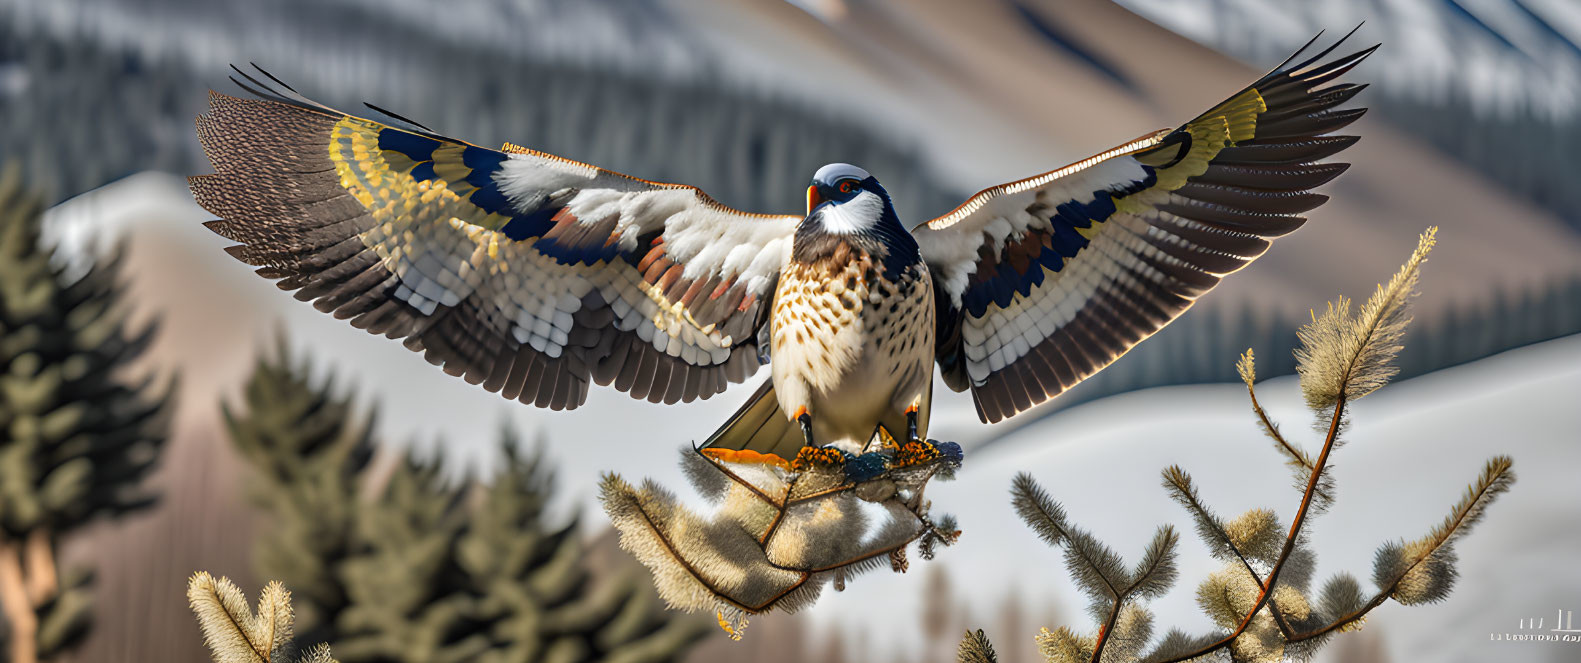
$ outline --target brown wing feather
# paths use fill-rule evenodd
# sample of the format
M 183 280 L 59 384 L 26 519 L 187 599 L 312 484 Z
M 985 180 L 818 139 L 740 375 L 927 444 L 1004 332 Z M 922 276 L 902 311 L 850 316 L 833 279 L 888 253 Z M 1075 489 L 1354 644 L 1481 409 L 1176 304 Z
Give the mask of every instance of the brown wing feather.
M 589 383 L 612 385 L 639 398 L 670 403 L 710 397 L 751 374 L 758 365 L 755 332 L 765 316 L 760 292 L 772 292 L 772 275 L 757 262 L 751 274 L 713 246 L 773 252 L 777 234 L 788 234 L 795 217 L 746 214 L 724 207 L 692 187 L 648 182 L 522 148 L 493 151 L 417 130 L 401 129 L 346 115 L 252 81 L 262 99 L 245 99 L 211 93 L 209 112 L 197 120 L 197 134 L 217 173 L 189 178 L 197 202 L 221 218 L 206 225 L 239 245 L 226 250 L 297 297 L 364 330 L 400 340 L 448 373 L 518 401 L 552 409 L 572 409 L 585 401 Z M 508 205 L 498 171 L 479 170 L 478 162 L 535 167 L 549 180 L 570 182 L 560 190 L 518 192 Z M 595 199 L 636 201 L 629 205 L 577 207 L 581 192 Z M 677 231 L 666 218 L 690 214 L 690 222 Z M 637 270 L 648 264 L 663 266 L 652 275 Z M 541 223 L 525 232 L 510 223 Z
M 1225 275 L 1241 268 L 1266 251 L 1272 239 L 1293 231 L 1306 221 L 1300 214 L 1321 205 L 1328 197 L 1311 191 L 1343 173 L 1347 164 L 1320 162 L 1356 142 L 1354 137 L 1325 135 L 1355 121 L 1365 109 L 1336 109 L 1366 86 L 1345 84 L 1322 87 L 1363 60 L 1373 48 L 1322 63 L 1335 46 L 1293 66 L 1289 62 L 1178 130 L 1156 133 L 1063 169 L 987 190 L 917 231 L 918 241 L 939 286 L 938 360 L 946 383 L 957 391 L 971 390 L 981 419 L 996 422 L 1050 399 L 1104 367 L 1181 314 Z

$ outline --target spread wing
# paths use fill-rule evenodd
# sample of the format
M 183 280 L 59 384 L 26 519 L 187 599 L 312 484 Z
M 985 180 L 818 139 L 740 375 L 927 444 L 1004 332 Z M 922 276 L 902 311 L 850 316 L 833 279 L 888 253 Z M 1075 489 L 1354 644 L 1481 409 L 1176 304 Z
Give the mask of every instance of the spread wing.
M 638 398 L 670 403 L 710 397 L 758 368 L 757 333 L 798 217 L 747 214 L 725 207 L 693 187 L 650 182 L 507 144 L 501 151 L 479 147 L 416 128 L 401 128 L 341 113 L 247 77 L 258 100 L 211 94 L 208 114 L 197 119 L 198 136 L 217 173 L 190 178 L 198 204 L 221 218 L 208 227 L 237 243 L 229 252 L 301 299 L 371 332 L 399 339 L 447 372 L 519 401 L 559 410 L 583 404 L 590 382 L 613 386 Z
M 937 359 L 946 382 L 957 391 L 971 390 L 981 419 L 994 423 L 1050 399 L 1104 367 L 1181 314 L 1223 277 L 1263 254 L 1272 239 L 1294 231 L 1306 221 L 1300 215 L 1328 199 L 1310 191 L 1340 174 L 1348 164 L 1321 162 L 1355 142 L 1355 137 L 1326 135 L 1356 120 L 1366 109 L 1335 109 L 1366 86 L 1329 83 L 1357 64 L 1377 47 L 1325 62 L 1336 45 L 1293 66 L 1289 61 L 1216 107 L 1176 129 L 1161 131 L 1061 169 L 980 192 L 954 211 L 913 231 L 935 280 L 939 315 Z

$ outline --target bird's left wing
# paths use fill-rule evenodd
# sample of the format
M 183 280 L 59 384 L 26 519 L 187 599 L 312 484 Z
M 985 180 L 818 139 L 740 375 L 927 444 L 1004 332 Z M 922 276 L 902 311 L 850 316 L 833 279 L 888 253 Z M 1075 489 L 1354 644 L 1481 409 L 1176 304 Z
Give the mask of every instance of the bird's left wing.
M 209 227 L 239 244 L 228 251 L 303 300 L 369 331 L 400 339 L 447 372 L 522 402 L 563 410 L 581 405 L 592 381 L 659 403 L 709 397 L 758 368 L 757 333 L 798 217 L 747 214 L 723 206 L 693 187 L 650 182 L 507 144 L 501 151 L 479 147 L 416 128 L 402 128 L 342 113 L 248 78 L 257 100 L 212 94 L 208 114 L 198 119 L 198 135 L 217 172 L 189 180 L 198 203 L 221 218 Z
M 1226 274 L 1242 268 L 1266 250 L 1271 239 L 1292 232 L 1306 221 L 1298 214 L 1319 206 L 1327 197 L 1309 191 L 1342 173 L 1347 164 L 1319 162 L 1354 143 L 1355 137 L 1325 135 L 1354 121 L 1365 109 L 1334 109 L 1365 86 L 1329 83 L 1365 58 L 1372 49 L 1324 62 L 1335 45 L 1293 66 L 1289 61 L 1229 99 L 1177 129 L 1160 131 L 1062 169 L 979 192 L 956 210 L 913 231 L 934 278 L 938 307 L 937 359 L 946 383 L 957 391 L 971 390 L 981 420 L 994 423 L 1050 399 L 1106 366 L 1179 315 Z

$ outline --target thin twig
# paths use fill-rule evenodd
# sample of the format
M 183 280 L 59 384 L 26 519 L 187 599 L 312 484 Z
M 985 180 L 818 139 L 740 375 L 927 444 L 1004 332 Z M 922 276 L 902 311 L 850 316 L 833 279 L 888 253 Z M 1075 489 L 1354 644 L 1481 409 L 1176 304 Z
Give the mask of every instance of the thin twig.
M 855 484 L 843 484 L 839 486 L 819 491 L 806 495 L 801 496 L 787 501 L 787 506 L 793 506 L 799 504 L 849 491 L 855 489 Z
M 761 605 L 755 607 L 742 603 L 726 594 L 714 585 L 682 556 L 671 542 L 668 536 L 647 513 L 646 509 L 638 508 L 638 513 L 643 516 L 644 521 L 667 552 L 684 570 L 701 584 L 713 595 L 739 609 L 755 615 L 805 582 L 810 574 L 802 570 L 803 577 L 793 584 L 790 589 L 777 595 Z
M 800 475 L 787 483 L 784 494 L 775 506 L 776 512 L 774 517 L 762 536 L 758 540 L 758 545 L 766 551 L 773 536 L 777 531 L 790 507 L 789 497 L 800 478 Z
M 1343 616 L 1320 628 L 1287 639 L 1291 642 L 1298 642 L 1320 636 L 1360 619 L 1373 609 L 1379 606 L 1394 594 L 1399 585 L 1408 574 L 1442 548 L 1460 530 L 1465 519 L 1472 511 L 1468 509 L 1460 512 L 1453 522 L 1452 526 L 1444 529 L 1444 535 L 1435 540 L 1432 546 L 1396 576 L 1370 600 L 1359 609 Z M 1496 484 L 1490 482 L 1469 502 L 1473 504 L 1484 497 Z
M 812 572 L 803 571 L 800 578 L 785 589 L 773 596 L 754 608 L 747 610 L 752 614 L 757 614 L 773 605 L 801 587 L 813 576 Z
M 1381 605 L 1392 594 L 1393 586 L 1389 590 L 1381 592 L 1360 609 L 1335 620 L 1324 626 L 1315 630 L 1298 634 L 1288 638 L 1288 642 L 1293 643 L 1300 642 L 1324 635 L 1365 617 L 1367 613 Z
M 697 448 L 693 450 L 705 459 L 728 478 L 747 489 L 761 500 L 774 507 L 782 506 L 782 501 L 776 501 L 760 490 L 753 484 L 747 481 L 727 468 L 723 463 L 703 454 Z
M 944 540 L 950 540 L 933 523 L 922 514 L 911 508 L 906 508 L 907 512 L 914 516 L 921 526 L 916 532 L 909 536 L 901 543 L 889 547 L 863 553 L 857 556 L 835 564 L 810 569 L 814 574 L 833 570 L 851 565 L 886 554 L 891 553 L 898 549 L 908 546 L 930 531 Z M 768 564 L 775 569 L 793 572 L 806 572 L 810 570 L 781 566 L 769 560 Z
M 1248 383 L 1247 388 L 1253 411 L 1257 416 L 1266 434 L 1275 441 L 1278 445 L 1292 461 L 1301 465 L 1308 471 L 1312 471 L 1312 462 L 1305 452 L 1286 440 L 1264 409 L 1261 407 L 1252 384 Z M 1326 500 L 1330 497 L 1319 488 L 1316 493 Z
M 682 556 L 666 534 L 644 509 L 638 509 L 648 527 L 669 555 L 692 577 L 715 597 L 748 614 L 759 614 L 803 586 L 816 574 L 844 568 L 903 549 L 930 531 L 944 540 L 950 540 L 929 519 L 907 504 L 904 509 L 918 520 L 919 526 L 915 532 L 897 544 L 869 551 L 834 564 L 808 569 L 801 569 L 779 565 L 765 558 L 766 564 L 776 570 L 798 574 L 799 578 L 787 587 L 757 605 L 749 605 L 728 595 L 710 581 Z M 819 499 L 831 497 L 852 490 L 855 485 L 843 485 L 793 499 L 788 498 L 801 476 L 788 481 L 784 496 L 776 501 L 719 462 L 709 458 L 710 462 L 730 480 L 745 487 L 755 496 L 776 509 L 775 517 L 757 542 L 766 555 L 771 540 L 789 507 Z
M 1101 659 L 1102 652 L 1110 636 L 1125 602 L 1136 590 L 1138 586 L 1148 574 L 1138 573 L 1136 580 L 1118 593 L 1114 605 L 1105 623 L 1101 626 L 1096 639 L 1093 655 L 1091 659 L 1092 663 L 1098 663 Z M 1104 582 L 1107 586 L 1107 578 Z M 1236 551 L 1238 557 L 1240 552 Z
M 1108 617 L 1098 632 L 1091 661 L 1097 663 L 1101 660 L 1102 653 L 1117 620 L 1124 601 L 1132 588 L 1128 588 L 1123 592 L 1114 587 L 1110 582 L 1106 574 L 1099 572 L 1098 576 L 1105 584 L 1114 600 L 1113 606 Z M 1062 534 L 1070 546 L 1074 542 L 1068 534 L 1062 531 Z M 1095 571 L 1098 566 L 1094 565 Z
M 1272 566 L 1268 576 L 1261 584 L 1261 589 L 1257 600 L 1237 627 L 1227 636 L 1194 652 L 1165 660 L 1164 663 L 1179 663 L 1203 656 L 1228 646 L 1249 628 L 1256 615 L 1272 599 L 1273 589 L 1284 566 L 1295 548 L 1310 508 L 1329 455 L 1335 445 L 1340 427 L 1346 402 L 1346 396 L 1342 385 L 1335 403 L 1333 416 L 1321 451 L 1317 459 L 1290 530 L 1279 555 Z
M 1294 630 L 1287 621 L 1274 599 L 1271 596 L 1268 601 L 1268 606 L 1276 625 L 1281 633 L 1287 640 L 1292 637 Z M 1255 582 L 1260 585 L 1264 582 L 1250 566 L 1242 556 L 1241 558 L 1242 563 L 1246 565 L 1246 569 Z
M 703 455 L 710 463 L 730 480 L 742 486 L 761 501 L 776 509 L 776 514 L 769 527 L 758 540 L 760 546 L 767 546 L 769 540 L 782 521 L 789 507 L 816 499 L 845 492 L 854 488 L 854 484 L 845 484 L 799 497 L 793 500 L 790 496 L 801 477 L 800 475 L 788 482 L 784 494 L 777 500 L 769 496 L 753 484 L 731 470 L 723 463 Z
M 1222 528 L 1216 518 L 1211 517 L 1207 508 L 1199 501 L 1193 491 L 1170 478 L 1170 473 L 1166 471 L 1165 478 L 1189 504 L 1189 509 L 1195 511 L 1198 522 L 1204 524 L 1237 559 L 1256 583 L 1261 585 L 1263 581 L 1248 560 Z M 1293 631 L 1275 603 L 1270 599 L 1270 609 L 1282 634 L 1288 637 Z M 1181 476 L 1189 479 L 1182 470 Z
M 835 564 L 811 569 L 812 573 L 821 573 L 851 566 L 867 560 L 890 554 L 897 550 L 907 547 L 923 535 L 927 531 L 920 528 L 917 532 L 898 544 L 864 553 Z
M 1115 624 L 1122 606 L 1122 601 L 1117 599 L 1114 604 L 1106 621 L 1100 628 L 1097 636 L 1092 658 L 1090 659 L 1092 663 L 1099 663 L 1104 648 Z
M 762 536 L 758 538 L 758 543 L 761 548 L 766 548 L 770 546 L 769 541 L 776 532 L 784 517 L 789 507 L 782 505 L 776 507 L 775 515 Z M 787 488 L 787 495 L 789 491 Z

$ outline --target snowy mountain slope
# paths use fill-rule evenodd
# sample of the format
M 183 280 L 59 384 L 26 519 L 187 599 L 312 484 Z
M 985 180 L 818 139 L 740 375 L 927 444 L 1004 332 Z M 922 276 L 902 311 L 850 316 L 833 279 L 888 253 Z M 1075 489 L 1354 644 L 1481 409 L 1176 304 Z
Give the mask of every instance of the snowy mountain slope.
M 1561 643 L 1492 642 L 1489 633 L 1515 632 L 1518 618 L 1581 607 L 1581 568 L 1573 564 L 1581 545 L 1581 494 L 1573 477 L 1581 461 L 1581 414 L 1572 406 L 1581 388 L 1581 337 L 1568 337 L 1393 385 L 1355 405 L 1348 443 L 1333 456 L 1339 494 L 1335 508 L 1312 523 L 1318 583 L 1340 570 L 1352 573 L 1369 589 L 1372 553 L 1390 539 L 1419 537 L 1439 521 L 1492 454 L 1513 455 L 1518 482 L 1489 512 L 1488 519 L 1459 544 L 1461 579 L 1446 603 L 1408 608 L 1388 602 L 1369 617 L 1367 630 L 1381 632 L 1393 661 L 1571 660 L 1574 651 Z M 1226 517 L 1254 507 L 1275 508 L 1287 522 L 1298 498 L 1280 458 L 1255 428 L 1242 387 L 1223 385 L 1150 389 L 1101 400 L 1044 419 L 977 455 L 969 454 L 957 480 L 930 487 L 935 510 L 958 515 L 965 535 L 956 547 L 943 549 L 935 562 L 917 562 L 906 577 L 879 570 L 851 581 L 846 594 L 828 594 L 812 613 L 818 622 L 866 632 L 880 652 L 913 644 L 914 613 L 929 564 L 939 564 L 968 598 L 962 611 L 991 616 L 1009 591 L 1038 601 L 1055 599 L 1071 624 L 1089 630 L 1084 601 L 1065 575 L 1060 558 L 1017 520 L 1009 506 L 1009 482 L 1017 472 L 1029 471 L 1077 522 L 1134 562 L 1158 525 L 1172 522 L 1182 534 L 1181 583 L 1155 605 L 1155 631 L 1177 626 L 1205 634 L 1213 627 L 1195 606 L 1195 584 L 1218 568 L 1191 530 L 1189 518 L 1159 487 L 1159 470 L 1177 463 L 1193 475 L 1206 501 Z M 1259 396 L 1289 436 L 1316 444 L 1295 380 L 1281 377 L 1260 387 Z M 983 622 L 996 642 L 1009 637 L 1032 638 L 1033 632 L 1009 633 Z M 908 614 L 873 614 L 876 597 Z
M 1574 156 L 1581 147 L 1581 3 L 1570 0 L 1335 0 L 1327 2 L 1291 2 L 1255 0 L 1117 0 L 1151 20 L 1255 66 L 1269 57 L 1274 59 L 1318 29 L 1341 30 L 1365 20 L 1364 37 L 1384 44 L 1374 58 L 1379 86 L 1373 89 L 1379 114 L 1524 199 L 1552 211 L 1569 225 L 1572 232 L 1581 231 L 1581 190 L 1572 185 L 1581 174 Z
M 1251 62 L 1274 61 L 1321 29 L 1345 29 L 1365 21 L 1368 38 L 1389 45 L 1377 55 L 1374 69 L 1393 94 L 1413 95 L 1420 99 L 1440 99 L 1449 95 L 1466 97 L 1479 109 L 1500 113 L 1527 107 L 1554 117 L 1573 118 L 1581 106 L 1581 5 L 1567 0 L 1328 0 L 1324 2 L 1284 2 L 1280 0 L 1115 0 L 1134 11 L 1177 32 Z
M 218 81 L 231 63 L 278 61 L 305 56 L 319 62 L 325 86 L 347 85 L 381 73 L 379 62 L 423 54 L 406 52 L 412 35 L 495 51 L 502 60 L 568 61 L 672 74 L 694 71 L 708 59 L 662 9 L 642 0 L 455 0 L 440 4 L 419 0 L 275 0 L 267 2 L 168 0 L 49 0 L 0 0 L 0 21 L 24 32 L 41 32 L 68 41 L 81 39 L 133 52 L 152 62 L 177 60 L 196 69 L 215 71 Z
M 507 421 L 546 440 L 563 488 L 556 509 L 584 512 L 591 522 L 603 522 L 593 510 L 596 480 L 605 470 L 683 488 L 674 456 L 680 446 L 703 436 L 751 391 L 746 384 L 714 400 L 683 406 L 657 406 L 598 389 L 583 409 L 557 414 L 509 403 L 435 370 L 415 354 L 305 307 L 241 268 L 220 250 L 225 240 L 191 229 L 208 216 L 189 203 L 179 179 L 146 174 L 56 209 L 49 221 L 60 237 L 127 236 L 132 248 L 125 269 L 138 315 L 162 315 L 161 330 L 147 360 L 182 372 L 174 448 L 214 457 L 220 445 L 217 401 L 238 389 L 253 359 L 280 328 L 380 408 L 384 441 L 443 451 L 458 471 L 489 460 L 498 426 Z M 1498 660 L 1503 652 L 1483 631 L 1510 628 L 1517 617 L 1572 605 L 1581 589 L 1581 570 L 1568 566 L 1581 540 L 1568 524 L 1581 518 L 1573 470 L 1581 464 L 1581 416 L 1572 405 L 1581 388 L 1581 336 L 1573 336 L 1394 385 L 1358 403 L 1349 444 L 1335 456 L 1340 491 L 1338 507 L 1314 523 L 1322 577 L 1342 568 L 1366 578 L 1375 546 L 1393 536 L 1417 536 L 1437 521 L 1490 454 L 1513 454 L 1520 481 L 1460 549 L 1464 579 L 1454 598 L 1442 605 L 1408 609 L 1388 604 L 1368 625 L 1382 633 L 1397 660 Z M 1006 503 L 1009 481 L 1016 471 L 1031 471 L 1069 510 L 1072 517 L 1133 558 L 1157 524 L 1187 520 L 1157 485 L 1157 471 L 1178 462 L 1197 477 L 1207 499 L 1225 514 L 1263 505 L 1288 514 L 1295 497 L 1285 469 L 1252 424 L 1241 387 L 1217 385 L 1161 388 L 1112 397 L 1037 420 L 981 453 L 970 452 L 959 479 L 931 487 L 937 510 L 959 515 L 966 534 L 959 547 L 942 550 L 937 562 L 965 592 L 965 613 L 992 616 L 1012 584 L 1033 606 L 1056 600 L 1068 617 L 1082 614 L 1057 558 L 1014 519 Z M 852 580 L 848 594 L 829 594 L 809 613 L 817 622 L 837 621 L 868 633 L 868 643 L 888 648 L 915 629 L 914 610 L 928 563 L 918 562 L 908 577 L 877 572 Z M 1260 388 L 1265 403 L 1290 435 L 1313 440 L 1293 380 L 1281 377 Z M 1180 586 L 1159 604 L 1160 623 L 1207 629 L 1192 605 L 1194 585 Z M 1213 568 L 1194 539 L 1186 537 L 1182 572 L 1197 580 Z M 939 416 L 968 424 L 969 406 L 964 398 L 942 398 Z M 1425 288 L 1437 287 L 1437 261 L 1429 264 Z M 875 615 L 875 596 L 896 609 Z M 212 540 L 201 524 L 189 536 Z

